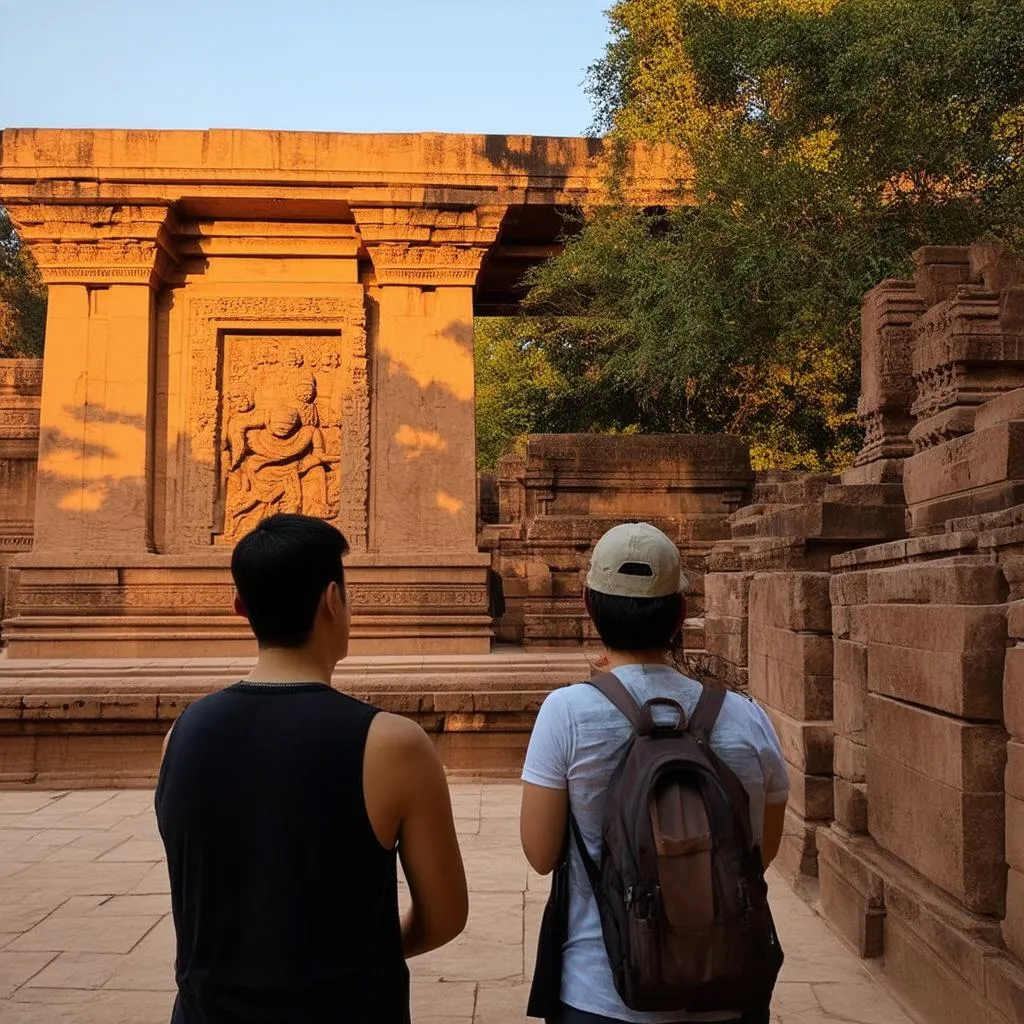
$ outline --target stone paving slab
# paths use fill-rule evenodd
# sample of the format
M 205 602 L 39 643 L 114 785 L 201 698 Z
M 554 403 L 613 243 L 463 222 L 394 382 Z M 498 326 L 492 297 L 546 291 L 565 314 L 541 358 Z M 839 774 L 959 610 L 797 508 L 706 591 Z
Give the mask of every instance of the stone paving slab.
M 167 877 L 153 815 L 151 791 L 0 792 L 0 1022 L 8 1024 L 166 1024 L 173 996 L 173 930 L 169 912 Z M 454 784 L 453 803 L 471 888 L 471 913 L 466 932 L 450 945 L 413 961 L 413 1017 L 415 1024 L 522 1024 L 536 940 L 548 882 L 531 872 L 518 847 L 518 784 Z M 788 958 L 773 1006 L 773 1024 L 912 1024 L 912 1019 L 799 897 L 773 876 L 773 905 Z

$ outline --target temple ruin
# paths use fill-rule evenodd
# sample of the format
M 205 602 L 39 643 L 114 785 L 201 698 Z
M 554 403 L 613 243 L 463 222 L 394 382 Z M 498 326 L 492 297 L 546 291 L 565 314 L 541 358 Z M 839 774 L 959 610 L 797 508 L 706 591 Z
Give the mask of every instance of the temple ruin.
M 594 640 L 579 601 L 592 543 L 616 521 L 650 519 L 679 543 L 692 592 L 684 640 L 694 674 L 747 692 L 767 709 L 785 749 L 793 788 L 780 865 L 794 883 L 818 894 L 826 919 L 933 1021 L 1009 1023 L 1024 1019 L 1024 402 L 1024 266 L 996 240 L 918 251 L 912 278 L 881 282 L 863 301 L 861 415 L 867 434 L 856 464 L 841 475 L 752 472 L 747 448 L 736 438 L 537 436 L 478 481 L 474 461 L 473 316 L 514 311 L 524 268 L 556 251 L 564 208 L 602 200 L 604 150 L 590 140 L 439 136 L 11 131 L 2 135 L 0 193 L 51 289 L 45 359 L 0 361 L 0 564 L 4 657 L 0 659 L 0 786 L 151 785 L 164 731 L 186 703 L 243 673 L 250 651 L 245 624 L 232 615 L 228 554 L 232 541 L 272 509 L 302 510 L 335 521 L 350 538 L 355 657 L 339 666 L 338 685 L 419 720 L 436 738 L 448 767 L 503 775 L 517 770 L 537 706 L 551 688 L 584 677 Z M 672 154 L 633 150 L 626 193 L 649 207 L 672 202 Z

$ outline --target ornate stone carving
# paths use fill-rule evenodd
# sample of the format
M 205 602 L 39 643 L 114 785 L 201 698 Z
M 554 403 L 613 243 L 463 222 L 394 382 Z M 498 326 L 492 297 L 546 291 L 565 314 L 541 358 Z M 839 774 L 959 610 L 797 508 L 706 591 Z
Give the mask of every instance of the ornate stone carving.
M 218 536 L 230 541 L 255 517 L 277 508 L 327 509 L 325 516 L 338 524 L 354 551 L 366 550 L 369 455 L 369 392 L 364 314 L 361 302 L 338 297 L 233 296 L 190 300 L 186 323 L 189 381 L 188 417 L 190 436 L 182 458 L 178 532 L 189 547 L 208 547 Z M 285 337 L 284 331 L 308 332 Z
M 42 359 L 14 358 L 12 359 L 0 359 L 0 392 L 11 392 L 18 394 L 36 396 L 41 395 L 42 379 Z
M 395 608 L 469 608 L 486 610 L 488 606 L 488 594 L 482 587 L 450 588 L 445 589 L 376 587 L 355 584 L 350 587 L 352 605 L 357 608 L 375 610 Z
M 341 361 L 337 336 L 274 336 L 228 334 L 225 339 L 224 397 L 220 427 L 221 449 L 221 537 L 232 542 L 255 527 L 264 518 L 276 512 L 301 513 L 326 519 L 336 519 L 340 500 L 339 468 L 341 443 L 339 407 L 334 391 Z
M 45 283 L 73 282 L 80 283 L 130 283 L 151 284 L 158 273 L 158 262 L 163 265 L 167 257 L 155 241 L 135 240 L 100 240 L 87 242 L 71 241 L 38 241 L 31 246 Z
M 471 286 L 475 284 L 485 250 L 481 248 L 462 248 L 451 245 L 432 246 L 428 245 L 412 246 L 404 244 L 380 244 L 369 249 L 378 285 L 432 285 L 441 284 Z

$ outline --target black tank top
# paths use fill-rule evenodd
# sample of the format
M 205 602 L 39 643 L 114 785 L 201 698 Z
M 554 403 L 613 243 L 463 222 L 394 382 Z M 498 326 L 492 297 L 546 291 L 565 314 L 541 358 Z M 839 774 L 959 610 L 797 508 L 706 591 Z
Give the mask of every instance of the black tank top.
M 156 792 L 156 813 L 167 856 L 177 940 L 176 977 L 179 991 L 172 1022 L 180 1024 L 407 1024 L 409 1012 L 408 973 L 402 953 L 398 906 L 396 852 L 379 845 L 364 806 L 362 767 L 366 737 L 376 709 L 320 684 L 237 684 L 189 706 L 174 725 Z

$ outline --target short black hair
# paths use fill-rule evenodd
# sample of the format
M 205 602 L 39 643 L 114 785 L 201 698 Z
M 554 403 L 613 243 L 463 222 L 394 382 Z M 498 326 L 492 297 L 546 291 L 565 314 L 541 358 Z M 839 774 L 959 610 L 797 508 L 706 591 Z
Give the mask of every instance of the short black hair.
M 328 585 L 334 581 L 344 590 L 342 559 L 349 551 L 349 545 L 342 533 L 325 520 L 297 514 L 275 514 L 262 522 L 236 544 L 231 560 L 232 577 L 259 647 L 297 648 L 306 643 L 311 635 L 318 607 Z
M 591 619 L 605 647 L 611 650 L 628 651 L 669 650 L 680 629 L 680 616 L 683 606 L 684 596 L 680 593 L 654 598 L 625 597 L 605 594 L 587 589 L 588 603 Z

